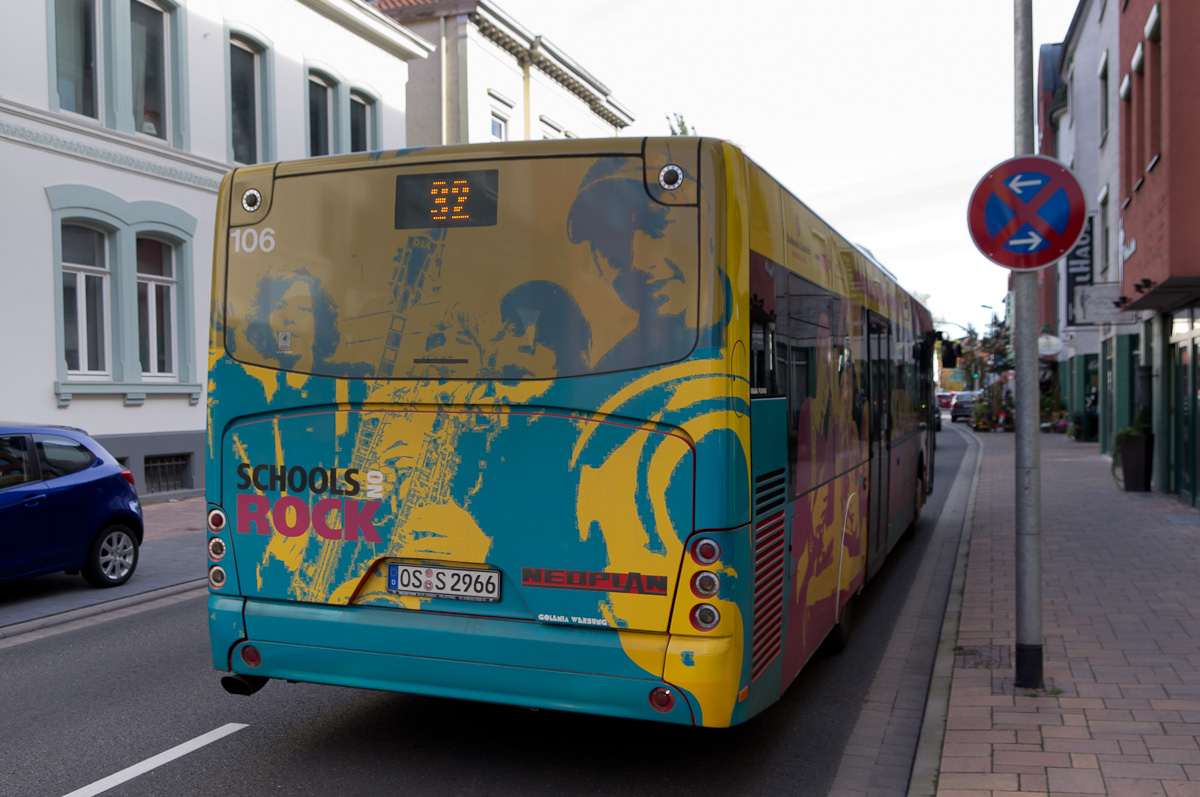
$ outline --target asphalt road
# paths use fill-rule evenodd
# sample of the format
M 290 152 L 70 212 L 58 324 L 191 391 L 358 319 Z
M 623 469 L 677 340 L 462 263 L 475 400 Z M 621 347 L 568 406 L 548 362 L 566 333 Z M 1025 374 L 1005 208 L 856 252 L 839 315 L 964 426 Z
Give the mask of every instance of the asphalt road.
M 682 729 L 654 724 L 342 688 L 273 682 L 251 698 L 228 696 L 210 665 L 204 593 L 122 617 L 97 617 L 45 637 L 0 641 L 0 739 L 0 795 L 66 795 L 220 728 L 226 735 L 103 792 L 110 795 L 602 794 L 607 795 L 826 795 L 965 449 L 964 439 L 947 429 L 939 434 L 934 491 L 914 534 L 901 543 L 859 601 L 854 631 L 846 651 L 812 661 L 779 703 L 746 725 L 726 730 Z

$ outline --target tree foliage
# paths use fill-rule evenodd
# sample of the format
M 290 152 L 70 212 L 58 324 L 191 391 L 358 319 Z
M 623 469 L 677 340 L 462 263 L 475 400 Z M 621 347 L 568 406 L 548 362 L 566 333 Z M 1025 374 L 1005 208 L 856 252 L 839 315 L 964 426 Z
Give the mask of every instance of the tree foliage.
M 669 114 L 665 117 L 669 124 L 671 136 L 689 136 L 697 134 L 694 128 L 689 128 L 684 119 L 683 115 L 679 113 L 674 113 L 674 120 Z

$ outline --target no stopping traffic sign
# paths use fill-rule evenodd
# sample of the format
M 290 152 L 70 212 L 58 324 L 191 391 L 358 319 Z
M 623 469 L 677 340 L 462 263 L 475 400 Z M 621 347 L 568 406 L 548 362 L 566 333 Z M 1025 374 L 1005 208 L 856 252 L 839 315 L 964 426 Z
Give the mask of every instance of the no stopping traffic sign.
M 1086 206 L 1080 185 L 1070 170 L 1058 161 L 1045 156 L 1027 155 L 1010 159 L 995 166 L 979 181 L 968 202 L 968 227 L 973 241 L 981 253 L 997 264 L 1015 270 L 1041 269 L 1064 256 L 1074 245 L 1082 232 L 1086 216 Z

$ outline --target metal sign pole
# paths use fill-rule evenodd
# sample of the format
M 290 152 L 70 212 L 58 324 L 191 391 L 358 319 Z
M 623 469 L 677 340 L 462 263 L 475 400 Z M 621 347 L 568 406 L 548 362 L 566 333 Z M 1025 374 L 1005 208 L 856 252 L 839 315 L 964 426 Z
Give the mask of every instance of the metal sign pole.
M 1014 310 L 1015 408 L 1016 455 L 1015 461 L 1016 515 L 1016 640 L 1015 683 L 1017 687 L 1039 689 L 1043 687 L 1043 671 L 1041 566 L 1039 396 L 1037 349 L 1038 280 L 1036 270 L 1013 273 Z M 1032 0 L 1014 0 L 1015 80 L 1015 132 L 1016 156 L 1034 153 L 1032 25 Z

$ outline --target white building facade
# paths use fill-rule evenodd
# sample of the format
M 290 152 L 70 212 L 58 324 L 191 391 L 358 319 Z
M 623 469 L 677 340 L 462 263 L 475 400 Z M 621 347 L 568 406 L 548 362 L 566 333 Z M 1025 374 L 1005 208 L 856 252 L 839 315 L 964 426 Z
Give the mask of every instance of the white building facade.
M 1058 355 L 1060 381 L 1067 396 L 1073 423 L 1083 423 L 1088 439 L 1097 439 L 1105 452 L 1111 442 L 1117 412 L 1115 382 L 1128 383 L 1132 376 L 1117 366 L 1119 349 L 1128 350 L 1130 327 L 1097 321 L 1097 315 L 1076 318 L 1072 301 L 1085 291 L 1090 299 L 1120 292 L 1103 290 L 1120 284 L 1119 229 L 1119 127 L 1117 85 L 1118 10 L 1112 0 L 1080 0 L 1062 45 L 1043 46 L 1043 69 L 1053 68 L 1058 85 L 1050 117 L 1055 130 L 1053 155 L 1073 170 L 1083 190 L 1088 216 L 1086 235 L 1071 257 L 1056 263 L 1058 335 L 1066 345 Z M 1106 317 L 1120 317 L 1115 307 L 1105 306 Z M 1056 49 L 1057 62 L 1047 62 L 1048 49 Z M 1090 266 L 1085 266 L 1086 255 L 1090 246 Z
M 433 56 L 411 66 L 408 96 L 410 146 L 498 141 L 615 136 L 634 121 L 634 116 L 617 101 L 606 86 L 541 35 L 534 35 L 493 3 L 482 0 L 374 0 L 375 6 L 436 47 Z
M 151 499 L 202 491 L 205 442 L 207 343 L 216 194 L 222 175 L 235 165 L 354 151 L 406 147 L 408 64 L 428 58 L 434 47 L 359 0 L 44 0 L 7 4 L 0 34 L 0 233 L 0 294 L 8 298 L 8 334 L 0 365 L 7 389 L 0 392 L 0 419 L 79 426 L 96 437 L 133 472 L 140 494 Z

